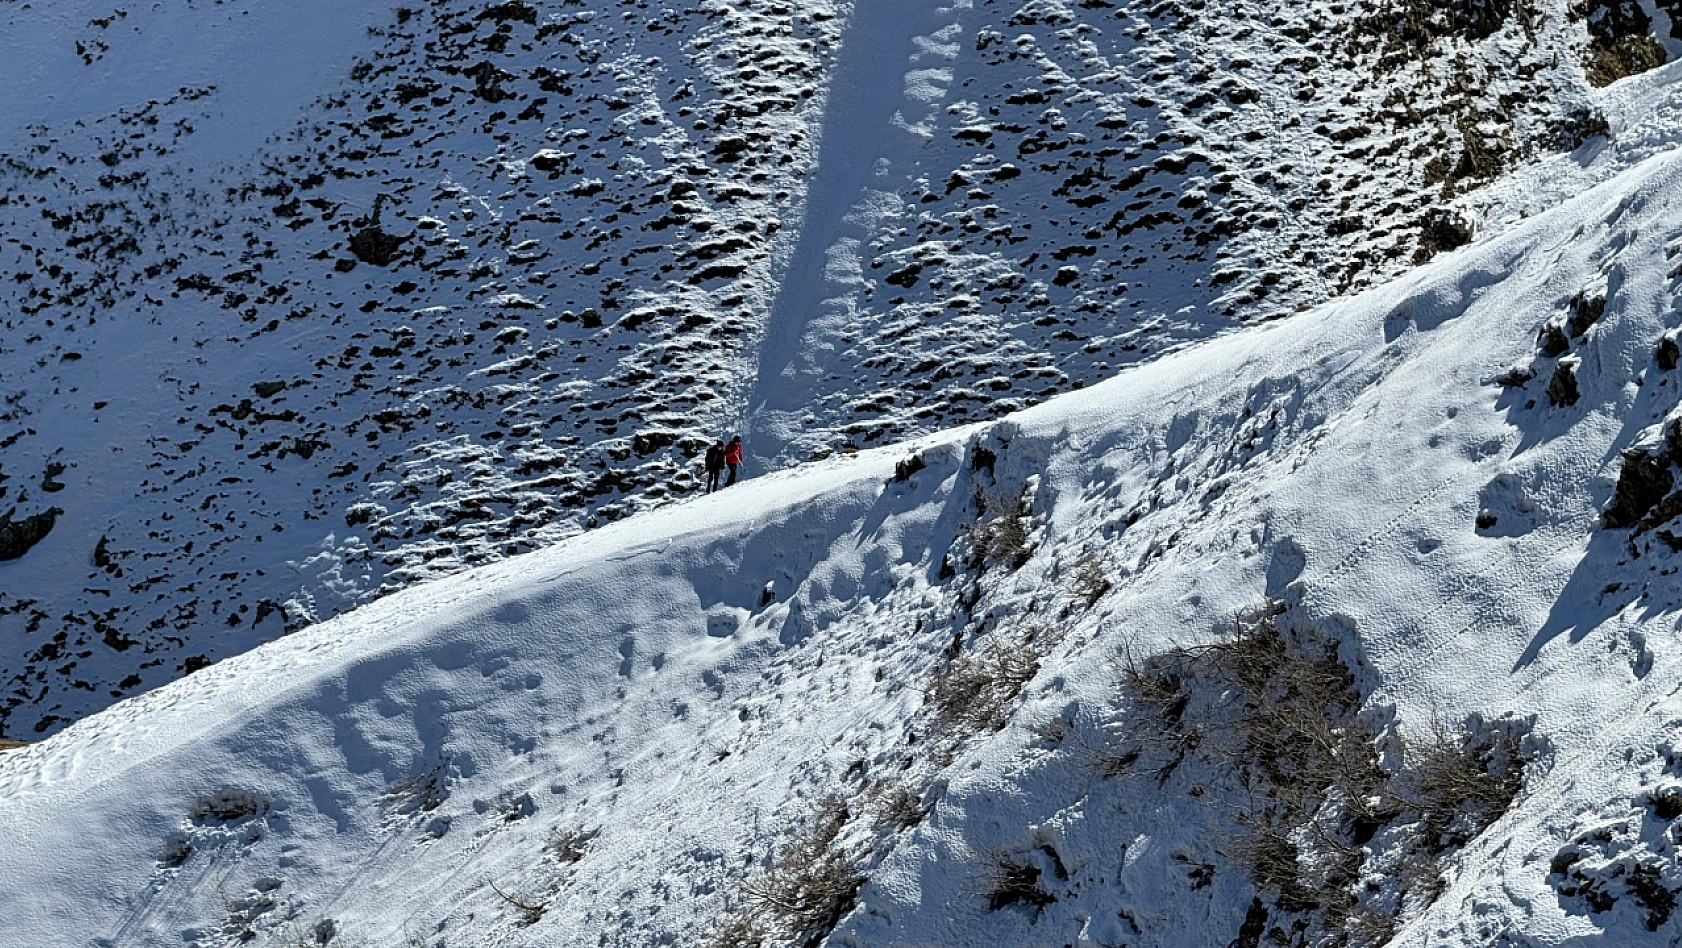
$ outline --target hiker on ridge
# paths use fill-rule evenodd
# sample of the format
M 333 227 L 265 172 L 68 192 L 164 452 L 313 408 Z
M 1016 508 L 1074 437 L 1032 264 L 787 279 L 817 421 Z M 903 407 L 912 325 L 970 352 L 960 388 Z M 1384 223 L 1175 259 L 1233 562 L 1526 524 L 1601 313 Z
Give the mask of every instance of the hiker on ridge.
M 732 438 L 724 453 L 724 460 L 729 468 L 729 477 L 725 486 L 733 485 L 737 481 L 738 467 L 743 462 L 743 449 L 739 435 Z
M 707 478 L 706 493 L 711 493 L 719 488 L 720 477 L 725 465 L 726 449 L 724 442 L 716 441 L 706 450 L 704 465 Z

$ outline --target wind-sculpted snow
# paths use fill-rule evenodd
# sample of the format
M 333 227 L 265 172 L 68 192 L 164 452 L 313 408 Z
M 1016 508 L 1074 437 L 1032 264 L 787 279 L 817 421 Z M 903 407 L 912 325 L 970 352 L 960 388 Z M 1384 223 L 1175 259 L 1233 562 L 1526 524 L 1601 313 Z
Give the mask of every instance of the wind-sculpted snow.
M 1207 945 L 1212 944 L 1669 945 L 1682 930 L 1675 853 L 1682 775 L 1675 739 L 1676 618 L 1682 607 L 1669 499 L 1620 518 L 1632 457 L 1659 451 L 1677 417 L 1682 159 L 1657 156 L 1490 242 L 1442 255 L 1406 278 L 1290 320 L 1195 345 L 1012 416 L 759 478 L 750 510 L 736 488 L 621 521 L 541 550 L 400 593 L 125 702 L 0 759 L 1 900 L 10 938 L 33 945 L 423 944 Z M 1297 667 L 1335 699 L 1317 735 L 1360 757 L 1371 800 L 1343 795 L 1347 774 L 1289 769 L 1291 741 L 1236 756 L 1234 733 L 1266 739 L 1265 720 L 1302 696 L 1258 694 L 1253 670 L 1219 663 L 1247 653 Z M 1481 802 L 1441 797 L 1467 780 Z
M 697 492 L 702 446 L 736 429 L 746 434 L 752 473 L 1008 413 L 1229 330 L 1281 317 L 1388 277 L 1626 167 L 1660 146 L 1606 139 L 1636 82 L 1652 102 L 1670 94 L 1644 77 L 1595 93 L 1581 65 L 1592 31 L 1562 4 L 1451 7 L 1327 3 L 1285 15 L 1267 6 L 992 0 L 939 4 L 731 2 L 443 2 L 407 6 L 183 0 L 130 8 L 75 2 L 2 6 L 7 133 L 0 155 L 0 512 L 16 523 L 62 511 L 0 570 L 0 730 L 32 735 L 393 590 L 519 553 Z M 1652 15 L 1651 30 L 1663 56 L 1669 19 Z M 1528 179 L 1498 177 L 1539 163 L 1552 169 Z M 1636 18 L 1587 13 L 1626 32 Z

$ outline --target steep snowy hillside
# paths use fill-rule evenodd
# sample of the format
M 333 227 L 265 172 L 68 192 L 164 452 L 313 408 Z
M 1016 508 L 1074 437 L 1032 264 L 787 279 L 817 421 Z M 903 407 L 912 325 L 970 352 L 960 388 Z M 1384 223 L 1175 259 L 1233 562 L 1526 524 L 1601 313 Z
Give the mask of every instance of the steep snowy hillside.
M 382 600 L 128 701 L 0 760 L 0 909 L 10 939 L 29 945 L 772 945 L 1667 945 L 1677 940 L 1682 757 L 1676 746 L 1682 435 L 1678 292 L 1682 289 L 1682 157 L 1661 155 L 1488 243 L 1440 257 L 1401 281 L 1290 320 L 1200 344 L 1008 418 L 768 476 Z
M 743 429 L 756 473 L 848 447 L 865 447 L 1019 409 L 1232 328 L 1288 314 L 1386 277 L 1614 173 L 1670 138 L 1625 134 L 1671 96 L 1645 77 L 1595 86 L 1660 63 L 1678 46 L 1667 6 L 1325 2 L 1285 11 L 1260 3 L 970 2 L 437 2 L 425 5 L 174 0 L 142 6 L 65 1 L 0 5 L 0 238 L 0 730 L 29 736 L 400 587 L 520 552 L 696 491 L 695 459 L 706 439 Z

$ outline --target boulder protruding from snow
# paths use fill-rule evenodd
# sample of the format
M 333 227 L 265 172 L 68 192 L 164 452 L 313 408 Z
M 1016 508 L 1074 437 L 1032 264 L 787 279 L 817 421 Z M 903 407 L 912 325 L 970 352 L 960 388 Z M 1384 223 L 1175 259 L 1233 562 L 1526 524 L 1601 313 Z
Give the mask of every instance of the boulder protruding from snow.
M 11 512 L 0 516 L 0 562 L 20 559 L 51 532 L 58 516 L 64 512 L 59 508 L 53 507 L 44 512 L 32 515 L 16 521 L 11 519 Z
M 396 260 L 403 244 L 410 238 L 385 232 L 381 227 L 381 216 L 385 195 L 380 193 L 376 198 L 373 210 L 368 223 L 350 238 L 349 247 L 353 255 L 362 262 L 381 267 L 387 267 Z

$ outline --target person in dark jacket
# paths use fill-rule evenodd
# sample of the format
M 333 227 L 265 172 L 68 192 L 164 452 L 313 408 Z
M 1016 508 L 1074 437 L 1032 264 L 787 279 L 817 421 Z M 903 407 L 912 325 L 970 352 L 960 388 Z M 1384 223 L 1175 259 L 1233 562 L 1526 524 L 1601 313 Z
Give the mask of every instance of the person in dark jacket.
M 707 479 L 706 493 L 710 493 L 718 489 L 721 474 L 725 465 L 726 446 L 722 441 L 717 441 L 707 449 L 704 462 Z
M 737 481 L 738 467 L 743 462 L 743 449 L 739 435 L 733 437 L 725 449 L 724 460 L 729 469 L 729 477 L 725 486 L 733 485 Z

